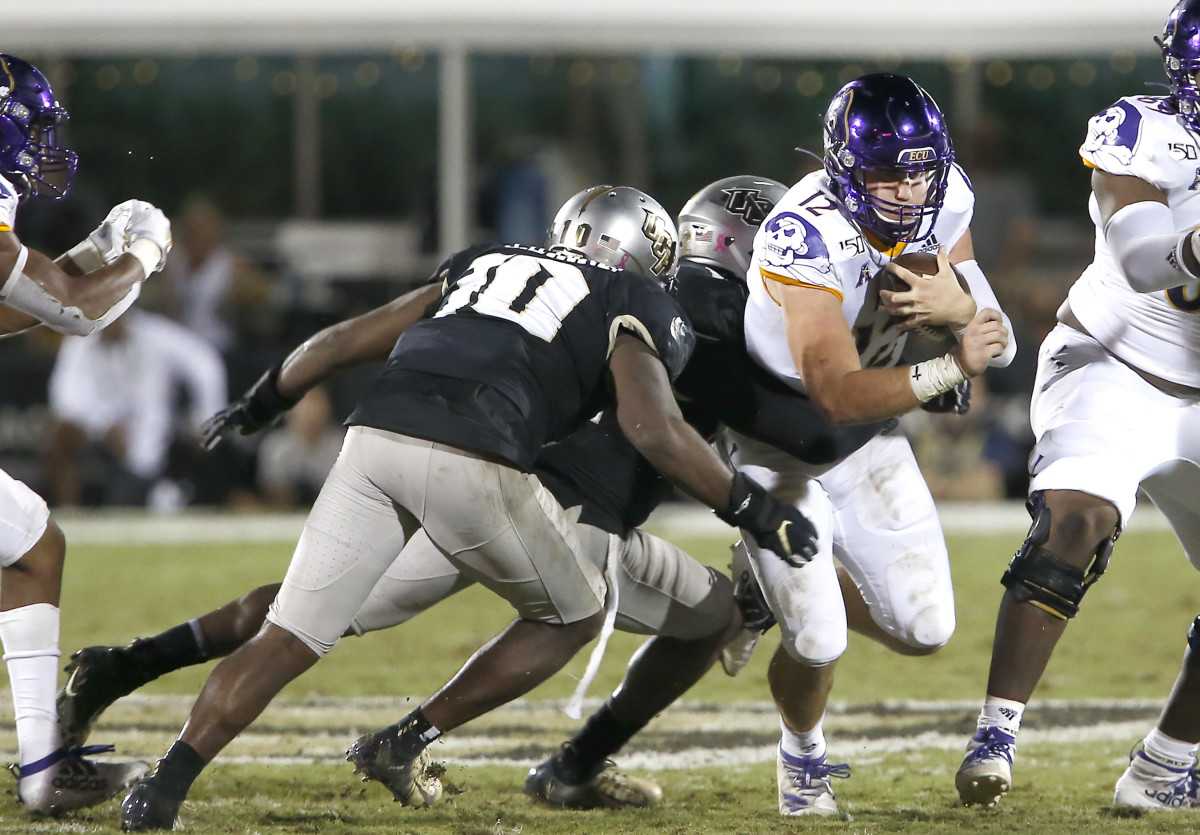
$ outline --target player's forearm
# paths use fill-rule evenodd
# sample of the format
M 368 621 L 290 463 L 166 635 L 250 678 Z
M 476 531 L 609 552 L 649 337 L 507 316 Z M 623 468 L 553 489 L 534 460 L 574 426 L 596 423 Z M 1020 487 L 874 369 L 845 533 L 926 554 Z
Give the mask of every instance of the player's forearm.
M 695 431 L 681 418 L 671 417 L 656 426 L 641 425 L 628 429 L 621 425 L 630 441 L 663 477 L 697 500 L 714 509 L 723 509 L 728 505 L 733 471 Z
M 902 415 L 921 404 L 912 387 L 910 366 L 900 366 L 895 368 L 862 369 L 839 375 L 831 375 L 816 379 L 807 384 L 810 396 L 832 425 L 839 426 L 868 423 Z

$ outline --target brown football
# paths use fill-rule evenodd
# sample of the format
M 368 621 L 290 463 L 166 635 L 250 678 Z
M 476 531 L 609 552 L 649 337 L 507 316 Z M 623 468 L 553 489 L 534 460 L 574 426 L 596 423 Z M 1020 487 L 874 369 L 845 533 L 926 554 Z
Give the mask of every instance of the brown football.
M 910 364 L 941 356 L 954 347 L 956 340 L 952 329 L 945 325 L 922 324 L 908 333 L 902 355 L 902 361 Z M 927 252 L 905 252 L 893 259 L 895 263 L 919 275 L 935 275 L 938 268 L 936 254 Z M 884 267 L 877 274 L 878 288 L 894 291 L 908 290 L 908 284 Z M 965 278 L 955 270 L 961 287 L 969 292 Z

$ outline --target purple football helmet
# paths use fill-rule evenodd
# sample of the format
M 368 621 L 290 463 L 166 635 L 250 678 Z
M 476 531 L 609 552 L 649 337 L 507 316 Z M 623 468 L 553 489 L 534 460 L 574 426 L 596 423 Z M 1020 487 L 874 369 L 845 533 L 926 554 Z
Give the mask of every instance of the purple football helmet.
M 0 54 L 0 171 L 19 189 L 21 198 L 40 196 L 58 199 L 65 197 L 71 188 L 78 162 L 75 152 L 56 145 L 57 128 L 67 120 L 68 114 L 59 104 L 45 76 L 29 63 L 10 55 Z
M 929 94 L 911 79 L 893 74 L 882 73 L 863 76 L 845 85 L 834 97 L 825 115 L 823 164 L 830 180 L 830 189 L 860 226 L 888 243 L 915 242 L 928 237 L 944 201 L 946 182 L 955 157 L 942 112 Z M 865 173 L 874 170 L 891 180 L 907 177 L 928 178 L 927 198 L 922 205 L 902 205 L 869 194 Z
M 1200 70 L 1200 0 L 1180 0 L 1168 15 L 1162 38 L 1155 38 L 1156 43 L 1161 47 L 1165 71 L 1170 83 L 1170 98 L 1181 120 L 1187 128 L 1200 132 L 1200 88 L 1197 83 L 1197 75 Z

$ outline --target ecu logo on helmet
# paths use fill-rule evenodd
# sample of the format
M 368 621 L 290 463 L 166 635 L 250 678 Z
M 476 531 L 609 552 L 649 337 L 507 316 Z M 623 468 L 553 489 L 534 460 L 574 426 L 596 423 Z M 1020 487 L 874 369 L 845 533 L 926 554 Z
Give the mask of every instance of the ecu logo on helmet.
M 920 163 L 934 160 L 936 156 L 934 149 L 930 147 L 907 149 L 902 150 L 898 156 L 897 163 L 902 164 Z

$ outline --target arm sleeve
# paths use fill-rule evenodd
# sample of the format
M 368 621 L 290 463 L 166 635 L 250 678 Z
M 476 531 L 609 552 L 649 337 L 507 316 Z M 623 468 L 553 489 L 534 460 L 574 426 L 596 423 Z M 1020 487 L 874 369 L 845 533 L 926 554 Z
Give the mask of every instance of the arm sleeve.
M 990 284 L 975 260 L 968 260 L 953 265 L 967 282 L 969 290 L 979 309 L 990 308 L 1000 312 L 1005 326 L 1009 333 L 1008 343 L 1001 354 L 990 361 L 989 365 L 993 367 L 1007 367 L 1015 357 L 1017 349 L 1016 339 L 1011 320 L 1003 310 Z

